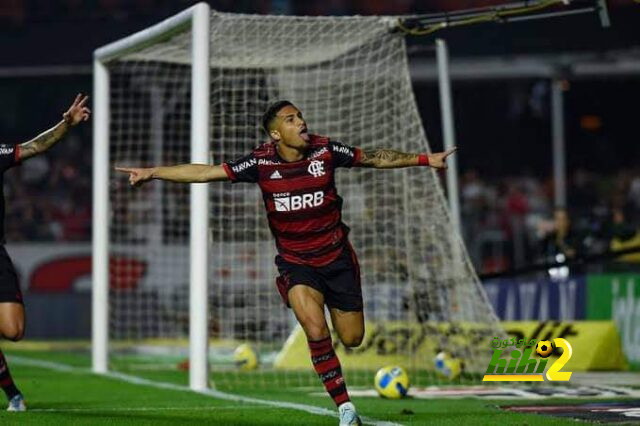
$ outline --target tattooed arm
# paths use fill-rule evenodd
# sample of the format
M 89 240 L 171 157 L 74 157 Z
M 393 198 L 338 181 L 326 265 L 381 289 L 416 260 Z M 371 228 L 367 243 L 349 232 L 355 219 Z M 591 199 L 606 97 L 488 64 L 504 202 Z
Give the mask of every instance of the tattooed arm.
M 444 152 L 427 154 L 419 154 L 405 153 L 393 150 L 385 149 L 362 150 L 360 159 L 356 166 L 362 167 L 381 168 L 399 168 L 423 165 L 428 165 L 435 168 L 442 169 L 446 169 L 446 158 L 456 151 L 456 147 Z M 426 157 L 426 163 L 421 162 L 421 157 Z
M 32 139 L 20 145 L 20 160 L 24 160 L 41 153 L 47 150 L 65 135 L 68 131 L 69 125 L 63 120 L 50 129 L 44 132 Z
M 20 159 L 21 161 L 46 151 L 62 138 L 70 128 L 76 125 L 82 121 L 88 121 L 91 111 L 85 106 L 88 96 L 83 96 L 79 94 L 72 105 L 63 115 L 63 120 L 50 129 L 40 134 L 27 142 L 20 144 Z

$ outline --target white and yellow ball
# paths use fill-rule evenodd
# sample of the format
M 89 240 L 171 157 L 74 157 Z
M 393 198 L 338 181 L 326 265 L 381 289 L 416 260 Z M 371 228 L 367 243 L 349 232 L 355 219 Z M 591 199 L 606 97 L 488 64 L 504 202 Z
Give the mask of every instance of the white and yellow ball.
M 448 353 L 443 351 L 438 353 L 435 358 L 435 370 L 439 376 L 448 380 L 453 380 L 457 379 L 460 375 L 462 370 L 462 364 L 460 360 L 452 356 Z
M 259 363 L 258 355 L 254 349 L 248 344 L 240 344 L 235 350 L 233 356 L 234 362 L 237 367 L 242 370 L 246 371 L 256 369 Z
M 376 372 L 374 386 L 378 393 L 383 397 L 391 399 L 400 399 L 406 395 L 410 385 L 408 373 L 402 367 L 396 366 L 387 366 L 382 368 Z

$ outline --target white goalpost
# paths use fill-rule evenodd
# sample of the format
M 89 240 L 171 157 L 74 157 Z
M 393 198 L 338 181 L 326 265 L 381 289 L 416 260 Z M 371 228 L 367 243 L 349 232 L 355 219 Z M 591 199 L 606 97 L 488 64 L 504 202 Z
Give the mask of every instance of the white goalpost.
M 93 371 L 100 373 L 108 371 L 109 309 L 109 208 L 109 187 L 110 97 L 109 74 L 106 64 L 129 53 L 137 51 L 147 44 L 163 38 L 184 28 L 191 28 L 191 59 L 191 162 L 209 164 L 209 6 L 205 3 L 200 3 L 151 28 L 97 50 L 94 55 L 94 106 L 96 121 L 94 128 L 94 206 L 93 221 L 94 225 L 93 246 L 93 332 L 92 345 Z M 196 391 L 208 388 L 208 374 L 207 353 L 208 349 L 207 316 L 207 261 L 208 257 L 207 220 L 206 214 L 208 199 L 207 185 L 194 183 L 191 187 L 190 210 L 189 314 L 189 331 L 190 387 Z
M 190 162 L 216 164 L 242 156 L 266 139 L 260 128 L 260 116 L 272 101 L 286 98 L 302 109 L 311 131 L 364 149 L 389 148 L 407 152 L 424 152 L 430 150 L 412 92 L 403 35 L 390 31 L 390 19 L 379 17 L 289 17 L 218 13 L 201 3 L 141 32 L 96 50 L 94 56 L 93 370 L 101 374 L 113 369 L 188 369 L 191 389 L 206 389 L 212 377 L 217 386 L 319 383 L 313 375 L 304 337 L 291 313 L 283 306 L 275 287 L 275 248 L 258 188 L 254 185 L 221 183 L 187 185 L 155 181 L 138 188 L 130 188 L 125 177 L 114 174 L 113 166 L 171 165 Z M 349 383 L 371 383 L 371 371 L 387 364 L 401 364 L 413 372 L 412 379 L 417 384 L 437 381 L 433 365 L 434 354 L 444 350 L 465 363 L 466 380 L 487 366 L 490 339 L 503 334 L 451 218 L 436 172 L 425 167 L 386 171 L 356 168 L 336 171 L 336 187 L 344 199 L 343 220 L 352 229 L 350 239 L 360 259 L 367 331 L 362 347 L 350 350 L 335 343 Z M 233 350 L 242 343 L 248 343 L 261 359 L 257 371 L 239 371 L 233 363 Z M 447 139 L 454 139 L 450 121 Z

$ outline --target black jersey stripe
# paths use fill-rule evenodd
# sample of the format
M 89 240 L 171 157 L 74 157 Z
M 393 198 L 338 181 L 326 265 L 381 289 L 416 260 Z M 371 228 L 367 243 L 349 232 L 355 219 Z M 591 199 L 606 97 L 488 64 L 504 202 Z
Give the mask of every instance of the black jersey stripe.
M 341 221 L 338 219 L 328 226 L 316 230 L 306 231 L 281 231 L 276 229 L 275 232 L 277 232 L 279 238 L 283 238 L 287 240 L 299 241 L 311 238 L 325 234 L 329 233 L 340 227 Z
M 308 259 L 324 255 L 337 250 L 343 247 L 347 239 L 347 233 L 345 232 L 342 238 L 331 244 L 319 248 L 306 251 L 296 250 L 291 250 L 285 247 L 281 243 L 281 241 L 277 241 L 277 246 L 282 252 L 298 258 L 304 259 Z

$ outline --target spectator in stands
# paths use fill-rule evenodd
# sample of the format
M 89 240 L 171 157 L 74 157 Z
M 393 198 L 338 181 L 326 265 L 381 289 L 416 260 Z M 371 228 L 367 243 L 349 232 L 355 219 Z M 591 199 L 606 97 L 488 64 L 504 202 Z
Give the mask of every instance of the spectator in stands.
M 613 251 L 617 251 L 637 248 L 638 253 L 633 253 L 622 256 L 616 259 L 618 261 L 625 262 L 640 263 L 640 233 L 637 227 L 629 223 L 626 219 L 625 209 L 621 208 L 614 208 L 612 212 L 612 219 L 611 234 L 610 249 Z
M 542 253 L 543 261 L 563 261 L 567 259 L 573 259 L 584 254 L 583 238 L 572 228 L 571 221 L 568 211 L 564 208 L 557 208 L 554 212 L 554 217 L 552 226 L 548 228 L 548 232 L 542 241 Z
M 628 201 L 630 204 L 631 210 L 628 219 L 635 220 L 636 222 L 640 221 L 640 168 L 637 168 L 634 172 L 630 180 L 628 194 Z

